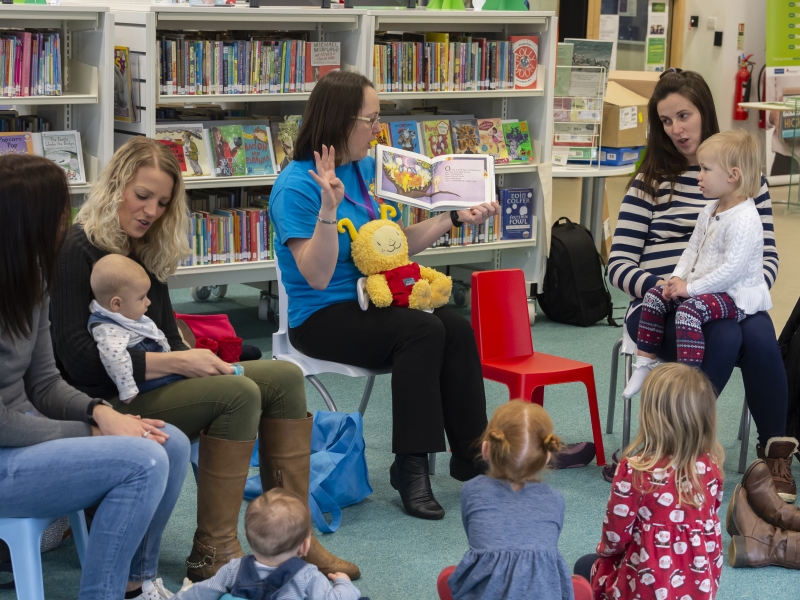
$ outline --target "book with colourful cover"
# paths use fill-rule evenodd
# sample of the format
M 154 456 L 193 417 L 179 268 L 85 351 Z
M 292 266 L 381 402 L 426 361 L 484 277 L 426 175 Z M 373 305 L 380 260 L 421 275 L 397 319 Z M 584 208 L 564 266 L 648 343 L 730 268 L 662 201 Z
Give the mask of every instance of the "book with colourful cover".
M 376 149 L 376 196 L 428 210 L 441 211 L 468 208 L 480 203 L 493 201 L 495 197 L 494 180 L 494 159 L 489 155 L 465 155 L 449 154 L 433 158 L 400 149 L 379 145 Z
M 65 171 L 69 182 L 85 182 L 85 174 L 80 137 L 79 131 L 59 131 L 57 132 L 41 132 L 42 153 L 44 157 L 54 162 Z
M 208 153 L 206 139 L 207 134 L 200 123 L 175 123 L 173 124 L 156 124 L 155 139 L 168 146 L 173 152 L 180 165 L 184 177 L 205 176 L 213 176 Z
M 420 153 L 420 146 L 418 136 L 418 125 L 416 121 L 402 121 L 398 122 L 393 122 L 389 123 L 391 134 L 392 143 L 393 147 L 416 153 Z
M 501 240 L 527 240 L 532 238 L 533 209 L 533 188 L 509 188 L 500 190 L 500 203 L 502 219 L 501 230 Z
M 312 91 L 319 79 L 328 73 L 340 69 L 341 55 L 341 42 L 321 41 L 319 42 L 306 42 L 305 65 L 305 75 L 304 90 L 307 92 Z
M 130 122 L 134 120 L 134 114 L 135 108 L 133 103 L 132 88 L 132 77 L 129 51 L 129 47 L 118 46 L 114 46 L 114 119 L 119 121 Z
M 504 136 L 506 143 L 510 163 L 527 163 L 535 161 L 527 121 L 510 120 L 502 122 Z
M 480 153 L 491 154 L 495 159 L 495 163 L 500 164 L 509 162 L 508 153 L 503 133 L 502 122 L 501 118 L 491 118 L 487 119 L 478 119 L 478 124 L 480 147 Z
M 522 36 L 510 36 L 508 41 L 512 44 L 513 50 L 514 65 L 513 80 L 515 89 L 535 89 L 537 86 L 538 62 L 538 36 L 532 35 L 524 35 Z
M 9 154 L 34 154 L 33 138 L 31 133 L 0 133 L 0 155 Z
M 421 152 L 431 158 L 454 153 L 451 141 L 450 124 L 448 120 L 439 119 L 441 120 L 422 121 L 420 124 L 421 139 Z
M 262 124 L 242 125 L 242 134 L 245 152 L 246 170 L 246 175 L 272 175 L 276 174 L 276 168 L 272 146 L 270 128 L 266 125 Z
M 293 157 L 294 145 L 297 138 L 302 120 L 302 115 L 291 115 L 283 117 L 270 117 L 271 138 L 273 141 L 274 157 L 278 172 L 282 171 L 291 161 Z
M 390 129 L 388 123 L 382 122 L 380 125 L 380 130 L 372 144 L 373 146 L 380 145 L 392 146 L 392 139 Z
M 223 177 L 242 176 L 246 175 L 246 167 L 245 152 L 243 146 L 242 125 L 223 125 L 221 126 L 213 126 L 210 131 L 210 141 L 214 163 L 213 169 L 216 176 Z
M 460 154 L 480 154 L 480 143 L 478 133 L 478 126 L 477 119 L 460 119 L 451 121 L 452 140 L 454 152 Z

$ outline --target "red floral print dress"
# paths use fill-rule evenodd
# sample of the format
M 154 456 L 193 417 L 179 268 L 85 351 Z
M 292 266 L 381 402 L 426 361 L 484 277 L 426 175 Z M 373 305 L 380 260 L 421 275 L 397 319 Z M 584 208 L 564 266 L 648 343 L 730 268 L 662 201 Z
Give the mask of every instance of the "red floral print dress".
M 666 458 L 651 472 L 636 474 L 625 458 L 621 461 L 616 472 L 602 530 L 602 538 L 595 551 L 601 557 L 593 566 L 592 583 L 595 600 L 648 599 L 665 600 L 712 600 L 717 592 L 723 563 L 721 529 L 718 513 L 723 493 L 722 471 L 706 453 L 695 462 L 695 470 L 704 489 L 693 494 L 698 507 L 678 502 L 678 485 L 682 486 L 685 496 L 690 489 L 687 481 L 678 482 Z

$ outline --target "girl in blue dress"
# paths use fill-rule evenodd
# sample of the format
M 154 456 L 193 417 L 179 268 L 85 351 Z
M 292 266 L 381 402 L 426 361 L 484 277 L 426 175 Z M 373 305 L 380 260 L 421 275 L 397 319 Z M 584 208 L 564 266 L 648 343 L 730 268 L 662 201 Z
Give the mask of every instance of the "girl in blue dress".
M 529 598 L 540 600 L 573 600 L 573 586 L 569 569 L 558 549 L 558 540 L 563 524 L 565 504 L 562 494 L 540 481 L 542 472 L 562 442 L 553 432 L 553 421 L 541 406 L 521 401 L 513 401 L 499 407 L 493 415 L 481 440 L 481 453 L 490 466 L 487 475 L 481 475 L 465 483 L 461 492 L 462 521 L 468 538 L 469 549 L 448 581 L 454 600 L 511 600 Z

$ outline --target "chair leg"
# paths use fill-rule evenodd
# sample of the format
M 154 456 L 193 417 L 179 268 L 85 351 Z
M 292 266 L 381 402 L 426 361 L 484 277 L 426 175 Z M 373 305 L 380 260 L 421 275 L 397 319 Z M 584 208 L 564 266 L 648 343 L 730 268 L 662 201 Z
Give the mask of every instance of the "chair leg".
M 743 407 L 738 430 L 737 439 L 741 441 L 743 438 L 743 432 L 745 420 L 749 417 L 749 410 L 745 399 Z
M 608 409 L 606 433 L 613 434 L 613 429 L 617 380 L 619 356 L 623 340 L 620 338 L 614 345 L 612 349 L 611 368 L 610 376 L 609 393 Z
M 362 417 L 364 416 L 371 394 L 374 384 L 375 380 L 375 376 L 369 376 L 367 380 L 360 404 L 358 410 Z
M 631 405 L 631 399 L 624 399 L 623 422 L 623 449 L 629 444 L 630 440 Z M 624 359 L 625 381 L 626 386 L 632 374 L 632 355 L 626 354 Z
M 600 421 L 596 390 L 594 379 L 593 370 L 591 372 L 591 378 L 587 378 L 583 382 L 587 389 L 591 424 L 595 446 L 596 456 L 598 466 L 603 466 L 606 464 L 604 452 L 602 426 Z
M 428 457 L 429 459 L 429 472 L 430 476 L 435 474 L 436 460 L 437 454 L 435 453 L 429 453 Z
M 749 438 L 751 418 L 746 398 L 745 397 L 743 412 L 741 445 L 738 471 L 741 475 L 746 471 L 747 463 L 749 444 Z
M 317 390 L 320 394 L 325 402 L 327 406 L 330 411 L 337 411 L 337 408 L 332 398 L 327 390 L 317 377 L 313 375 L 309 375 L 307 378 Z
M 544 396 L 545 386 L 539 386 L 534 388 L 530 397 L 532 402 L 543 406 L 544 400 Z
M 88 530 L 84 513 L 82 510 L 68 515 L 76 548 L 82 568 L 86 568 L 86 552 L 88 544 Z
M 13 534 L 16 539 L 6 541 L 10 550 L 17 600 L 44 600 L 43 579 L 40 547 L 43 533 L 52 520 L 46 519 L 20 519 L 14 528 Z

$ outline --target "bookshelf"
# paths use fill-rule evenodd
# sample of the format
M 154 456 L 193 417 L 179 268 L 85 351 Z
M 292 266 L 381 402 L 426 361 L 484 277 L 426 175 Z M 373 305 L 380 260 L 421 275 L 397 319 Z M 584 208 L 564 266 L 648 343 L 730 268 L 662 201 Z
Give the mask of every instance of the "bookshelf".
M 15 110 L 21 115 L 36 115 L 48 119 L 52 131 L 75 130 L 80 131 L 86 179 L 88 183 L 70 183 L 71 192 L 76 196 L 87 193 L 92 182 L 113 153 L 113 56 L 113 15 L 107 7 L 70 5 L 56 6 L 35 6 L 14 4 L 2 6 L 0 25 L 11 30 L 34 29 L 56 29 L 61 37 L 63 95 L 53 96 L 0 97 L 0 107 Z
M 529 164 L 505 164 L 496 166 L 498 187 L 531 187 L 535 189 L 534 214 L 543 215 L 543 199 L 538 179 L 538 162 L 549 162 L 552 138 L 552 97 L 557 30 L 554 12 L 464 12 L 412 10 L 326 10 L 313 8 L 285 7 L 251 9 L 243 6 L 222 9 L 201 7 L 130 5 L 131 10 L 115 10 L 114 44 L 130 47 L 135 81 L 140 85 L 141 121 L 137 123 L 114 122 L 114 144 L 120 145 L 133 135 L 155 136 L 155 107 L 217 102 L 227 108 L 245 108 L 252 112 L 287 115 L 302 114 L 309 93 L 257 94 L 169 95 L 159 94 L 157 55 L 158 34 L 162 30 L 211 31 L 245 30 L 260 31 L 307 31 L 311 40 L 340 41 L 342 68 L 352 68 L 372 77 L 373 51 L 375 32 L 381 30 L 417 32 L 469 32 L 505 38 L 511 35 L 534 34 L 539 36 L 539 71 L 537 88 L 529 90 L 496 90 L 441 92 L 399 92 L 378 94 L 382 100 L 390 100 L 401 106 L 433 106 L 466 112 L 481 117 L 487 116 L 527 120 L 536 149 L 536 162 Z M 536 220 L 531 240 L 497 242 L 429 249 L 414 258 L 427 266 L 474 265 L 484 268 L 524 268 L 528 281 L 541 285 L 546 259 L 536 240 L 543 239 L 541 220 Z M 168 282 L 171 287 L 178 288 L 246 283 L 262 289 L 266 283 L 275 279 L 274 261 L 261 261 L 180 267 Z M 226 178 L 185 178 L 185 185 L 188 190 L 264 186 L 273 184 L 277 176 Z

